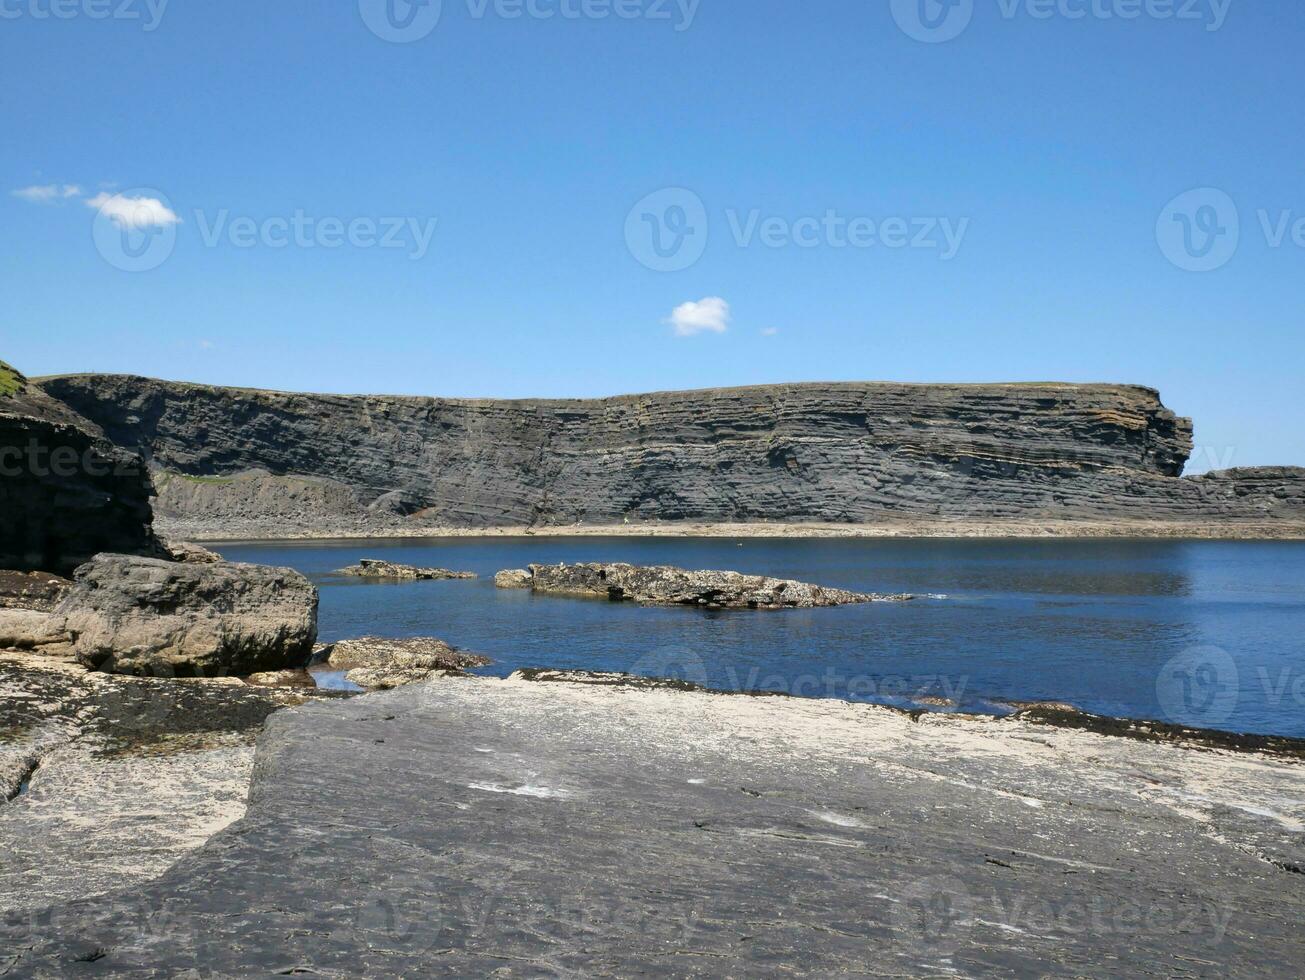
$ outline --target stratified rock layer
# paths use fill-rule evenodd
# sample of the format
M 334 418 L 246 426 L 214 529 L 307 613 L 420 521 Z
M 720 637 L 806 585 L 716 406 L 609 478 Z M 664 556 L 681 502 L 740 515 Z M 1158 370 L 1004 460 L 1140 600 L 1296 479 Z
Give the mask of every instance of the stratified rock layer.
M 103 554 L 77 570 L 74 585 L 55 612 L 74 639 L 76 658 L 88 667 L 105 672 L 146 676 L 238 676 L 307 666 L 317 635 L 318 592 L 303 575 L 291 569 L 221 562 L 196 564 Z
M 153 555 L 158 549 L 152 532 L 151 483 L 146 466 L 137 454 L 115 447 L 101 437 L 96 427 L 28 382 L 22 375 L 0 362 L 0 503 L 0 568 L 66 574 L 101 550 Z
M 866 523 L 916 520 L 1235 521 L 1305 520 L 1305 470 L 1235 471 L 1197 481 L 1179 478 L 1192 447 L 1191 424 L 1163 407 L 1156 391 L 1135 386 L 1054 384 L 924 385 L 876 383 L 803 384 L 628 396 L 607 399 L 506 401 L 294 394 L 209 387 L 114 376 L 71 376 L 42 381 L 45 391 L 97 422 L 114 441 L 146 455 L 159 472 L 159 514 L 165 521 L 264 531 L 435 525 L 466 527 L 613 525 L 653 521 Z
M 811 608 L 880 601 L 902 601 L 912 596 L 859 593 L 795 581 L 729 571 L 700 570 L 692 571 L 670 566 L 636 566 L 620 563 L 580 563 L 552 565 L 530 565 L 528 579 L 519 583 L 515 569 L 500 572 L 496 579 L 502 588 L 526 587 L 537 593 L 580 596 L 655 605 L 687 605 L 711 608 L 756 609 Z

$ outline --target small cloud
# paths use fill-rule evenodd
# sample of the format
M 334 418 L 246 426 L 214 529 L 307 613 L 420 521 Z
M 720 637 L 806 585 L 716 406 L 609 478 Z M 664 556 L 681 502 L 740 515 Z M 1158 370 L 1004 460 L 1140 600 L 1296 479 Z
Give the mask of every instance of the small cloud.
M 687 302 L 676 307 L 666 322 L 673 326 L 676 336 L 692 336 L 705 331 L 709 332 L 722 333 L 728 329 L 731 314 L 729 305 L 724 299 L 717 297 L 708 297 L 696 302 Z
M 85 201 L 87 206 L 98 210 L 120 228 L 127 230 L 154 227 L 164 227 L 180 223 L 181 219 L 166 205 L 158 199 L 149 197 L 130 197 L 120 194 L 101 193 Z
M 772 337 L 778 335 L 779 329 L 775 327 L 768 327 L 761 329 L 760 334 L 764 337 Z
M 31 186 L 12 191 L 13 195 L 31 203 L 51 203 L 70 198 L 79 197 L 83 193 L 80 186 L 71 184 L 48 184 Z
M 214 344 L 211 340 L 205 339 L 200 339 L 198 343 L 199 348 L 203 350 L 210 350 L 214 349 Z

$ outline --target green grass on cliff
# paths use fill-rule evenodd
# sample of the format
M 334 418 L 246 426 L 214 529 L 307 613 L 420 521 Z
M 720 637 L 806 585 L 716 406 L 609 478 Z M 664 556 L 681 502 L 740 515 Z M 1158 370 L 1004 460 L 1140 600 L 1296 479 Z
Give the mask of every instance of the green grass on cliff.
M 0 397 L 9 397 L 16 394 L 23 386 L 22 376 L 5 362 L 0 361 Z

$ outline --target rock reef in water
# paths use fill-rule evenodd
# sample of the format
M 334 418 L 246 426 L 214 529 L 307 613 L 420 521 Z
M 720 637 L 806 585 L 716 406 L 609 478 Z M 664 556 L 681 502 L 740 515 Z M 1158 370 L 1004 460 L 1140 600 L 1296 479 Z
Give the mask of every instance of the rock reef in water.
M 182 563 L 128 556 L 102 555 L 78 569 L 73 586 L 54 612 L 73 639 L 76 658 L 85 666 L 105 672 L 160 677 L 199 677 L 238 676 L 303 667 L 310 661 L 317 634 L 318 594 L 305 577 L 291 569 L 229 563 Z
M 440 640 L 426 637 L 391 639 L 375 637 L 338 641 L 331 647 L 327 661 L 334 668 L 346 671 L 346 680 L 363 688 L 374 690 L 387 689 L 420 682 L 433 676 L 460 672 L 470 668 L 488 665 L 490 661 L 485 657 L 459 650 Z
M 657 605 L 687 605 L 707 608 L 760 609 L 809 608 L 882 601 L 902 601 L 912 599 L 911 595 L 863 593 L 828 588 L 796 581 L 730 571 L 697 570 L 692 571 L 669 566 L 636 566 L 620 563 L 582 563 L 569 565 L 531 565 L 525 578 L 516 569 L 500 572 L 495 581 L 502 588 L 526 588 L 539 593 L 590 597 Z
M 138 454 L 115 446 L 103 438 L 97 426 L 47 394 L 9 366 L 0 361 L 0 568 L 70 574 L 80 564 L 102 551 L 137 554 L 158 554 L 159 546 L 153 534 L 151 503 L 152 486 L 148 469 Z
M 393 581 L 444 580 L 464 580 L 477 578 L 476 573 L 456 571 L 439 568 L 426 568 L 394 563 L 376 559 L 361 559 L 357 565 L 338 570 L 337 574 L 369 579 Z

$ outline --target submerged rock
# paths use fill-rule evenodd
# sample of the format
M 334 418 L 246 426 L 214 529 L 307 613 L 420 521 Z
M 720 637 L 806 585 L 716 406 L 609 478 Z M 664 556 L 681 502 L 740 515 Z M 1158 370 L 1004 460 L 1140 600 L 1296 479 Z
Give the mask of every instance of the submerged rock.
M 374 559 L 361 559 L 358 565 L 338 570 L 337 574 L 373 579 L 400 581 L 473 579 L 478 577 L 475 573 L 455 571 L 439 568 L 428 568 L 392 563 L 387 561 Z
M 583 564 L 530 565 L 528 583 L 502 587 L 528 587 L 537 592 L 567 595 L 601 597 L 611 600 L 663 605 L 690 605 L 708 608 L 768 609 L 821 607 L 880 601 L 905 601 L 913 596 L 850 592 L 795 581 L 729 571 L 698 570 L 692 571 L 669 566 L 640 567 L 627 564 Z M 516 581 L 515 573 L 504 572 L 500 576 L 512 576 L 505 581 Z
M 337 642 L 331 649 L 328 663 L 334 668 L 346 671 L 346 680 L 368 689 L 387 689 L 421 681 L 437 675 L 490 664 L 488 658 L 458 650 L 443 641 L 432 638 L 387 639 L 376 636 Z
M 306 666 L 311 656 L 317 632 L 318 593 L 305 577 L 292 569 L 230 563 L 192 564 L 116 555 L 101 555 L 77 570 L 74 586 L 56 610 L 74 639 L 76 655 L 82 664 L 103 672 L 147 676 L 239 676 Z

